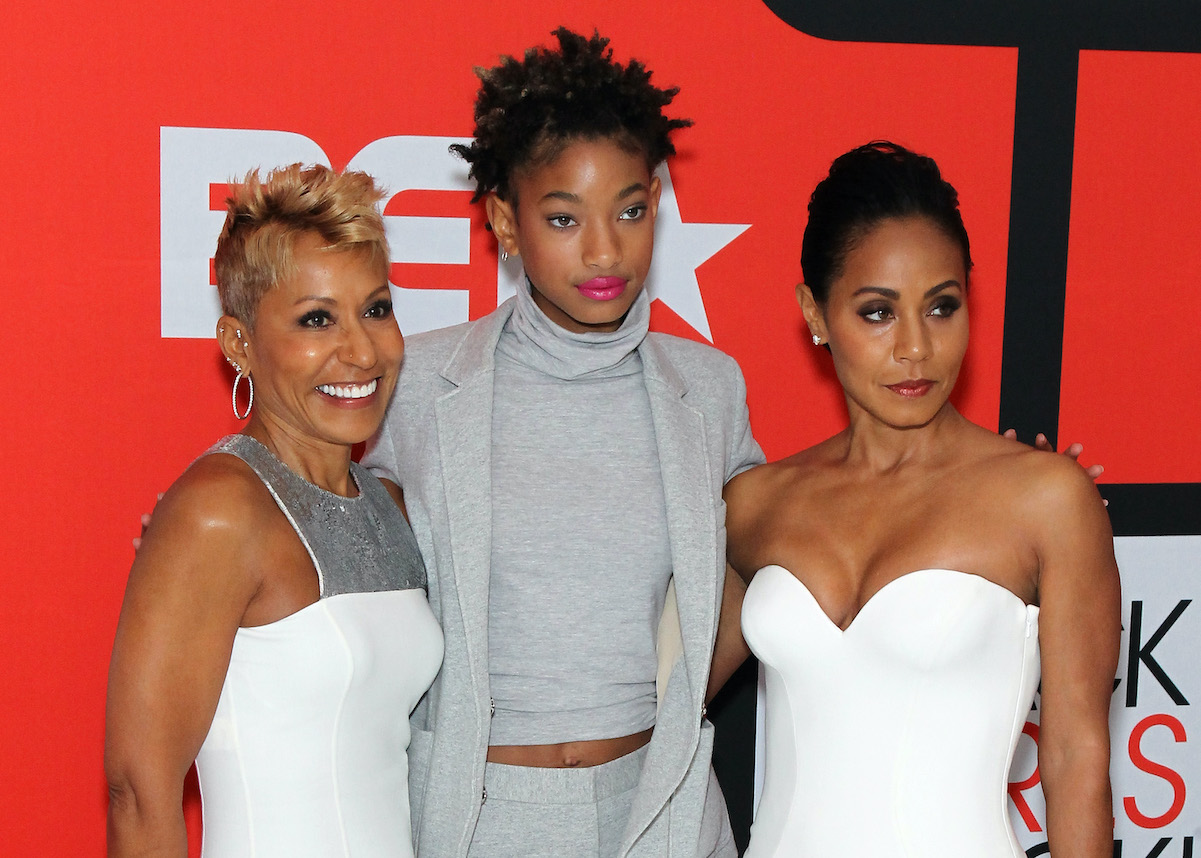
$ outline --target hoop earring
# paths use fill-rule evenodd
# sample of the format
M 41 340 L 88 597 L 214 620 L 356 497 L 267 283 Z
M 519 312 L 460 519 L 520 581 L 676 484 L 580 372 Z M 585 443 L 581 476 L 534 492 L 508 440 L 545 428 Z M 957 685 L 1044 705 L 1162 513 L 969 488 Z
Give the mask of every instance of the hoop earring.
M 508 261 L 509 255 L 506 250 L 502 247 L 500 251 L 500 260 L 502 263 Z
M 232 407 L 235 418 L 242 420 L 246 419 L 250 415 L 253 404 L 254 394 L 254 387 L 252 378 L 248 375 L 244 376 L 240 368 L 235 364 L 237 371 L 232 390 Z M 237 402 L 237 394 L 240 383 L 243 378 L 247 380 L 249 394 L 247 406 L 244 413 L 239 413 Z

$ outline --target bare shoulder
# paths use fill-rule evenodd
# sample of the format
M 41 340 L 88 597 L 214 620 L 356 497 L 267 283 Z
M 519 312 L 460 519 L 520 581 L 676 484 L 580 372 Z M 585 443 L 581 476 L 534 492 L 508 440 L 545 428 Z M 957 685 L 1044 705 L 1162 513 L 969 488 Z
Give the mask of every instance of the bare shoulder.
M 260 522 L 264 511 L 274 506 L 262 482 L 251 468 L 237 457 L 226 454 L 205 455 L 192 464 L 169 489 L 155 509 L 147 535 L 155 528 L 201 532 L 208 530 L 234 532 L 255 526 Z
M 265 571 L 271 569 L 272 536 L 280 525 L 269 517 L 274 501 L 254 472 L 239 459 L 220 453 L 199 458 L 168 490 L 155 509 L 129 573 L 120 625 L 136 638 L 159 639 L 173 635 L 194 636 L 202 626 L 226 643 L 263 584 Z
M 775 562 L 774 550 L 797 534 L 802 523 L 811 520 L 811 490 L 816 476 L 820 475 L 828 456 L 824 453 L 829 441 L 783 459 L 759 466 L 741 474 L 727 484 L 725 495 L 727 506 L 727 557 L 734 569 L 747 581 L 767 562 Z
M 973 424 L 969 424 L 967 437 L 970 451 L 976 462 L 1007 482 L 1022 486 L 1035 497 L 1047 492 L 1058 493 L 1058 500 L 1066 499 L 1062 493 L 1072 495 L 1097 496 L 1093 483 L 1083 468 L 1070 457 L 1056 453 L 1041 451 L 1015 440 L 1010 439 Z
M 1077 511 L 1084 507 L 1103 509 L 1103 504 L 1093 481 L 1079 464 L 1068 456 L 1037 450 L 1017 444 L 1018 449 L 1006 456 L 1009 474 L 1022 486 L 1021 500 L 1043 513 L 1050 514 L 1056 511 Z M 1002 439 L 1011 445 L 1017 443 Z
M 730 516 L 737 521 L 747 522 L 756 519 L 758 515 L 776 507 L 783 494 L 792 492 L 803 486 L 805 480 L 819 468 L 824 459 L 823 450 L 830 442 L 823 443 L 799 452 L 783 459 L 757 466 L 736 476 L 727 483 L 724 493 Z
M 238 458 L 226 454 L 206 455 L 193 463 L 167 491 L 155 509 L 136 558 L 131 578 L 165 576 L 176 579 L 195 573 L 206 576 L 240 575 L 253 566 L 255 546 L 261 543 L 261 537 L 273 524 L 278 511 L 269 493 L 252 469 Z
M 1009 505 L 1032 532 L 1055 538 L 1069 531 L 1084 528 L 1107 530 L 1108 524 L 1103 502 L 1094 482 L 1080 465 L 1068 456 L 1038 450 L 993 434 L 980 461 L 990 478 L 988 482 L 1004 493 Z

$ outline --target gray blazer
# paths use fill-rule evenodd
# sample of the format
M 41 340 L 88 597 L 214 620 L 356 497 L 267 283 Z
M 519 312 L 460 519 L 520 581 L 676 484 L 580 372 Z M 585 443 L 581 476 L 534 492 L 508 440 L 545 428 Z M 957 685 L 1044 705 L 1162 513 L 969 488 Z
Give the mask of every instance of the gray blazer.
M 481 320 L 409 337 L 399 384 L 380 432 L 371 442 L 363 464 L 403 487 L 409 517 L 429 571 L 429 601 L 445 632 L 445 657 L 440 673 L 411 718 L 410 795 L 415 844 L 420 858 L 465 858 L 482 802 L 490 715 L 488 625 L 491 512 L 490 482 L 494 350 L 512 308 L 511 300 Z M 674 583 L 660 628 L 659 712 L 620 855 L 685 857 L 735 855 L 723 798 L 711 772 L 712 726 L 704 718 L 704 701 L 725 573 L 724 482 L 764 458 L 750 431 L 743 378 L 735 361 L 712 347 L 652 332 L 640 347 L 664 483 Z

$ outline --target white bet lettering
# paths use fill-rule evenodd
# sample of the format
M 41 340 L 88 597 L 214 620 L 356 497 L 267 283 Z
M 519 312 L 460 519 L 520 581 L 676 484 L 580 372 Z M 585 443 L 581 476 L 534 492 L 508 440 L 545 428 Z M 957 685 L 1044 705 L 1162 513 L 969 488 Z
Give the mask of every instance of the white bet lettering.
M 224 212 L 210 210 L 210 186 L 235 180 L 254 167 L 270 168 L 296 162 L 329 164 L 322 149 L 304 135 L 281 131 L 235 129 L 164 127 L 160 128 L 161 337 L 213 338 L 220 311 L 216 290 L 210 283 L 210 263 L 224 218 Z
M 449 152 L 449 145 L 456 143 L 470 143 L 470 138 L 423 136 L 392 136 L 371 142 L 350 160 L 348 168 L 369 173 L 393 195 L 409 190 L 471 191 L 467 164 Z M 432 217 L 388 215 L 384 217 L 393 263 L 429 263 L 467 266 L 470 261 L 470 218 Z M 470 292 L 466 289 L 417 289 L 401 288 L 394 285 L 392 289 L 396 316 L 405 335 L 468 321 Z
M 210 186 L 234 181 L 256 166 L 265 170 L 291 163 L 330 164 L 320 145 L 298 133 L 266 130 L 166 127 L 160 129 L 161 335 L 165 338 L 212 338 L 220 309 L 215 288 L 210 284 L 210 263 L 225 213 L 210 210 Z M 398 136 L 373 141 L 352 158 L 347 168 L 371 173 L 392 195 L 408 190 L 471 190 L 467 165 L 447 151 L 451 143 L 470 142 L 470 138 Z M 394 263 L 469 264 L 469 218 L 384 216 Z M 392 287 L 398 316 L 406 333 L 414 333 L 468 320 L 468 289 L 404 289 Z

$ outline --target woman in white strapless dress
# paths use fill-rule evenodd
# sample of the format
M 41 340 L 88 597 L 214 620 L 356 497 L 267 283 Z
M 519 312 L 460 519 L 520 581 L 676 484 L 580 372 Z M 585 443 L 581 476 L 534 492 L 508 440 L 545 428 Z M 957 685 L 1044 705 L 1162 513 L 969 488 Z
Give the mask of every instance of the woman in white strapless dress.
M 818 446 L 736 477 L 726 488 L 731 563 L 750 583 L 742 609 L 743 635 L 766 669 L 766 781 L 746 858 L 922 856 L 926 858 L 1019 858 L 1023 853 L 1008 822 L 1006 785 L 1010 762 L 1041 676 L 1039 764 L 1047 805 L 1048 838 L 1055 857 L 1112 855 L 1108 714 L 1119 643 L 1119 585 L 1107 516 L 1087 473 L 1069 459 L 1031 449 L 968 422 L 948 401 L 967 347 L 969 248 L 955 192 L 932 161 L 890 143 L 873 143 L 839 157 L 812 197 L 802 253 L 804 278 L 797 295 L 815 345 L 826 345 L 846 397 L 850 425 Z
M 202 793 L 204 858 L 413 858 L 407 783 L 408 717 L 442 662 L 443 638 L 426 599 L 426 572 L 396 495 L 351 460 L 351 448 L 376 432 L 396 383 L 404 346 L 390 303 L 386 233 L 376 206 L 382 196 L 368 175 L 292 165 L 260 180 L 256 172 L 234 190 L 215 258 L 223 311 L 217 342 L 235 370 L 234 412 L 251 418 L 242 433 L 225 438 L 194 463 L 162 497 L 130 573 L 110 667 L 105 760 L 110 793 L 109 855 L 184 857 L 189 853 L 182 804 L 185 776 L 195 759 Z

